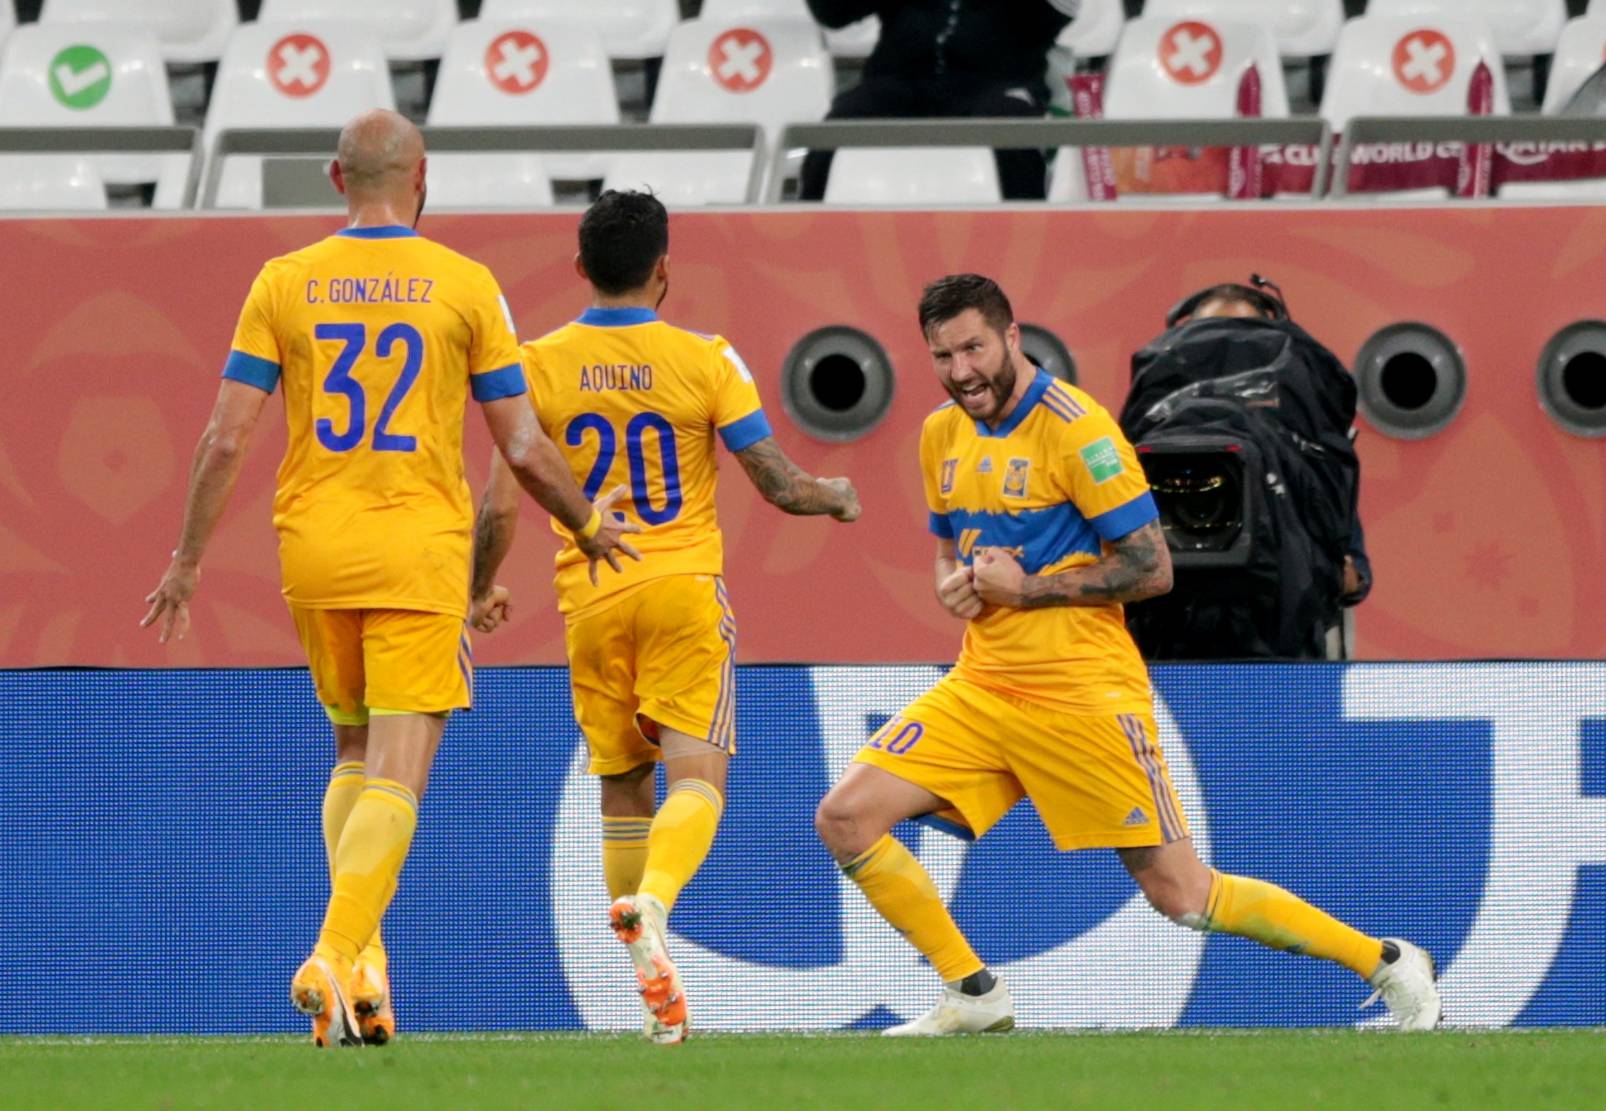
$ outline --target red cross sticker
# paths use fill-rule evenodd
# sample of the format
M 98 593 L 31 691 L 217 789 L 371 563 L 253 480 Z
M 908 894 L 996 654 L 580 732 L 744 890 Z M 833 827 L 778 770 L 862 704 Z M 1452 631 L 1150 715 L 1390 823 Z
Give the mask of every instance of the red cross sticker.
M 525 30 L 513 30 L 505 33 L 492 40 L 485 53 L 484 64 L 486 74 L 491 83 L 503 92 L 512 95 L 528 94 L 542 84 L 547 73 L 549 62 L 549 55 L 544 43 L 539 37 Z
M 283 95 L 296 98 L 310 96 L 322 88 L 328 79 L 331 67 L 329 51 L 319 38 L 309 34 L 293 33 L 278 40 L 268 51 L 267 70 L 271 84 Z
M 752 91 L 762 85 L 769 75 L 773 65 L 773 52 L 766 38 L 756 31 L 746 28 L 733 28 L 722 33 L 711 44 L 708 56 L 710 70 L 716 82 L 727 91 L 737 93 Z
M 1175 81 L 1184 85 L 1201 84 L 1215 75 L 1221 67 L 1224 51 L 1221 39 L 1213 27 L 1201 22 L 1185 21 L 1173 26 L 1160 37 L 1159 60 L 1164 71 Z
M 1456 60 L 1453 44 L 1443 33 L 1432 29 L 1423 29 L 1409 32 L 1396 45 L 1392 58 L 1394 72 L 1401 85 L 1408 91 L 1418 94 L 1430 94 L 1444 87 L 1454 73 Z

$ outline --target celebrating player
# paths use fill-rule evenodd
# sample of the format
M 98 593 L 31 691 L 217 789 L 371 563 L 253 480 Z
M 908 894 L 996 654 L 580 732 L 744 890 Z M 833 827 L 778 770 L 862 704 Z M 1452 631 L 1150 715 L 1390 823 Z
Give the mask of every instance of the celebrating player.
M 715 513 L 715 431 L 766 500 L 787 513 L 856 520 L 858 497 L 847 478 L 813 479 L 789 460 L 776 444 L 748 368 L 726 340 L 674 328 L 655 314 L 669 286 L 668 215 L 650 193 L 607 191 L 590 208 L 580 222 L 577 273 L 592 286 L 592 305 L 576 321 L 524 346 L 524 364 L 541 422 L 589 493 L 615 481 L 629 483 L 628 511 L 645 526 L 637 542 L 647 559 L 598 585 L 584 574 L 584 556 L 566 536 L 556 559 L 556 587 L 565 628 L 575 713 L 589 746 L 591 772 L 601 777 L 602 849 L 614 931 L 630 948 L 647 1010 L 643 1031 L 654 1042 L 672 1044 L 685 1038 L 688 1006 L 664 942 L 667 914 L 710 850 L 721 813 L 728 762 L 735 749 L 734 665 L 735 623 L 722 579 L 722 539 Z M 474 582 L 476 625 L 489 632 L 505 614 L 507 592 L 492 581 L 514 538 L 518 499 L 510 474 L 496 460 L 477 525 Z M 654 764 L 665 763 L 669 793 L 655 817 Z
M 897 1036 L 1005 1030 L 1015 1022 L 1009 990 L 970 949 L 920 863 L 889 831 L 901 819 L 922 818 L 971 838 L 983 836 L 1023 795 L 1030 796 L 1059 850 L 1113 847 L 1154 908 L 1184 927 L 1243 935 L 1270 947 L 1335 961 L 1369 981 L 1405 1029 L 1428 1029 L 1439 1021 L 1440 1003 L 1428 954 L 1406 941 L 1370 938 L 1274 885 L 1209 869 L 1197 857 L 1158 742 L 1146 669 L 1123 624 L 1122 604 L 1161 594 L 1171 587 L 1170 559 L 1153 501 L 1132 449 L 1108 414 L 1088 394 L 1055 380 L 1024 357 L 1009 301 L 994 281 L 968 273 L 939 279 L 924 290 L 918 316 L 939 380 L 952 398 L 924 423 L 919 453 L 933 534 L 937 535 L 936 594 L 944 608 L 967 622 L 962 651 L 952 672 L 878 731 L 820 804 L 815 824 L 828 849 L 881 915 L 925 955 L 945 983 L 941 998 L 930 1012 L 885 1032 Z
M 333 892 L 314 952 L 292 978 L 291 1001 L 311 1018 L 318 1046 L 382 1043 L 394 1034 L 386 956 L 378 930 L 415 830 L 417 805 L 450 710 L 470 706 L 473 668 L 466 631 L 472 507 L 462 463 L 462 422 L 468 394 L 478 401 L 510 475 L 571 531 L 577 562 L 616 561 L 615 548 L 634 554 L 621 534 L 637 529 L 606 512 L 621 490 L 590 504 L 532 417 L 510 313 L 488 269 L 414 232 L 425 198 L 425 151 L 419 130 L 397 113 L 374 110 L 353 120 L 342 132 L 330 177 L 348 201 L 348 228 L 264 265 L 240 316 L 212 416 L 192 465 L 180 543 L 141 624 L 161 622 L 160 639 L 184 635 L 204 549 L 229 497 L 263 404 L 282 379 L 289 438 L 274 505 L 286 599 L 335 735 L 336 761 L 322 809 Z

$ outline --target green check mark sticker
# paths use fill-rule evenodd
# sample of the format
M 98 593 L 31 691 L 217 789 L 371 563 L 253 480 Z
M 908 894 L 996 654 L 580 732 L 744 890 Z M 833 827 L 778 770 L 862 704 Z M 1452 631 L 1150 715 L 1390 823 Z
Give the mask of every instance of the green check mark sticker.
M 93 46 L 80 44 L 66 47 L 56 54 L 50 65 L 49 84 L 52 94 L 61 105 L 74 110 L 87 110 L 97 105 L 107 96 L 112 78 L 112 68 L 105 54 Z

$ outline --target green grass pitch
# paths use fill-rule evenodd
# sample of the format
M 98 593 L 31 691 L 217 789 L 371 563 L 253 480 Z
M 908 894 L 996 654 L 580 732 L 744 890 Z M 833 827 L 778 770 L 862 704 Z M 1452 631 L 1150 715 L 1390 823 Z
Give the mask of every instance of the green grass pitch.
M 1606 1108 L 1606 1033 L 1597 1029 L 1407 1035 L 1344 1031 L 1060 1034 L 1040 1032 L 938 1040 L 894 1041 L 863 1035 L 699 1035 L 680 1047 L 652 1047 L 633 1037 L 595 1035 L 407 1036 L 387 1048 L 324 1052 L 290 1038 L 0 1038 L 0 1105 L 12 1111 L 29 1109 L 342 1108 L 599 1108 L 646 1111 L 815 1108 L 931 1111 L 1036 1109 L 1224 1111 L 1436 1108 L 1517 1111 Z

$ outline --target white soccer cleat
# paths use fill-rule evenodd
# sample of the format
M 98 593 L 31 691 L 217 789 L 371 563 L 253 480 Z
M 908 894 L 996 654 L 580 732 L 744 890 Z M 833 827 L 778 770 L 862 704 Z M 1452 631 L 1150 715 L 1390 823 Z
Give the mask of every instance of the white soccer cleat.
M 666 913 L 661 903 L 651 896 L 622 896 L 610 906 L 610 924 L 619 940 L 626 945 L 636 969 L 642 1000 L 649 1013 L 644 1024 L 644 1036 L 658 1044 L 677 1044 L 685 1038 L 689 1022 L 688 1009 L 679 973 L 668 954 L 665 936 Z
M 931 1010 L 914 1020 L 882 1030 L 883 1036 L 898 1037 L 931 1036 L 971 1033 L 1003 1032 L 1013 1028 L 1014 1020 L 1012 999 L 1006 984 L 999 977 L 990 991 L 980 996 L 969 996 L 945 985 L 941 998 Z
M 1436 984 L 1436 970 L 1433 960 L 1427 952 L 1407 941 L 1384 937 L 1385 955 L 1391 945 L 1398 953 L 1395 959 L 1381 964 L 1368 981 L 1375 990 L 1361 1005 L 1362 1010 L 1382 999 L 1398 1022 L 1398 1029 L 1402 1031 L 1431 1030 L 1438 1025 L 1442 1012 L 1442 1004 Z

